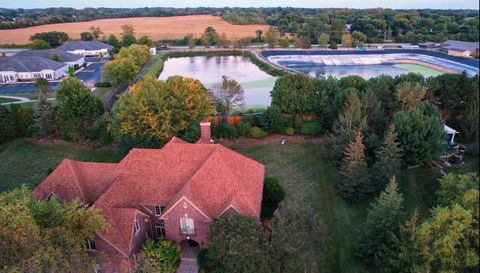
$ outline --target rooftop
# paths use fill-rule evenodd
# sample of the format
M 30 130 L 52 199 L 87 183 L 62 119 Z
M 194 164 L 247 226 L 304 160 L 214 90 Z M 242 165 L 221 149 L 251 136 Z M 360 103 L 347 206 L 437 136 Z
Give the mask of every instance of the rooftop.
M 78 60 L 83 58 L 83 56 L 66 52 L 66 51 L 56 48 L 56 49 L 34 50 L 27 50 L 18 52 L 15 56 L 15 57 L 19 56 L 32 57 L 41 57 L 49 59 L 52 59 L 53 55 L 57 54 L 62 62 L 74 62 Z
M 64 63 L 51 60 L 51 59 L 40 57 L 15 56 L 13 57 L 4 57 L 3 61 L 0 62 L 0 71 L 30 72 L 38 72 L 44 70 L 54 70 L 54 71 L 66 66 Z
M 65 43 L 56 48 L 67 51 L 82 50 L 98 50 L 105 49 L 112 50 L 113 46 L 110 45 L 102 42 L 96 41 L 69 41 Z

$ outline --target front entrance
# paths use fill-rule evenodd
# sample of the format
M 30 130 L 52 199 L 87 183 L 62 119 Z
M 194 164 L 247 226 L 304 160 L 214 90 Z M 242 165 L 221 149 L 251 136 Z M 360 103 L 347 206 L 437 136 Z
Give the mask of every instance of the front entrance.
M 200 248 L 198 242 L 188 239 L 190 240 L 184 240 L 180 242 L 181 252 L 181 261 L 177 271 L 177 273 L 198 273 L 199 269 L 197 261 L 197 257 L 200 251 Z

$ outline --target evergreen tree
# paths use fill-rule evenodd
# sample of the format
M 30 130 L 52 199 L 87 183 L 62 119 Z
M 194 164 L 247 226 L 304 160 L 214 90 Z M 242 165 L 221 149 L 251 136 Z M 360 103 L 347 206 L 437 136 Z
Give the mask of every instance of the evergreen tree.
M 52 103 L 48 99 L 50 93 L 53 92 L 49 84 L 49 82 L 44 79 L 38 79 L 35 84 L 37 89 L 38 95 L 38 99 L 36 104 L 33 118 L 34 122 L 34 136 L 41 138 L 47 137 L 55 133 L 56 127 L 55 112 Z
M 15 122 L 12 114 L 11 111 L 4 106 L 0 105 L 0 143 L 2 143 L 11 139 L 14 138 L 16 133 L 15 128 Z
M 377 160 L 374 165 L 373 168 L 375 176 L 375 185 L 377 190 L 381 190 L 386 186 L 384 181 L 389 181 L 391 177 L 395 176 L 398 172 L 401 166 L 401 151 L 400 144 L 397 138 L 397 134 L 395 131 L 395 127 L 392 123 L 389 127 L 384 138 L 384 144 L 380 147 L 376 153 Z
M 329 140 L 332 158 L 338 163 L 341 159 L 346 146 L 355 138 L 355 132 L 362 132 L 366 127 L 366 118 L 362 111 L 362 105 L 356 90 L 352 89 L 348 93 L 343 112 L 339 116 L 333 127 L 333 132 L 329 136 Z
M 346 199 L 356 201 L 362 200 L 366 198 L 368 194 L 374 191 L 373 185 L 371 184 L 364 153 L 365 147 L 363 143 L 363 136 L 360 132 L 356 132 L 355 140 L 348 145 L 345 149 L 343 163 L 340 170 L 341 178 L 335 186 L 338 192 Z
M 368 129 L 369 131 L 381 136 L 384 133 L 386 125 L 387 117 L 383 109 L 382 104 L 373 90 L 369 89 L 362 96 L 361 100 L 363 107 L 363 113 L 365 113 L 368 123 Z
M 373 203 L 371 208 L 369 209 L 366 222 L 360 231 L 357 247 L 357 255 L 366 263 L 374 266 L 384 272 L 394 272 L 391 262 L 398 254 L 398 249 L 399 245 L 398 240 L 400 226 L 403 222 L 405 218 L 402 194 L 398 193 L 398 186 L 395 177 L 392 177 L 387 187 Z

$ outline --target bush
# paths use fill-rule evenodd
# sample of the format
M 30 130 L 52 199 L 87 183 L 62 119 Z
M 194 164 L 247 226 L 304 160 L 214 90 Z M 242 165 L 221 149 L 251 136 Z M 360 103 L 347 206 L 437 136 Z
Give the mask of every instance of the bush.
M 332 41 L 331 41 L 329 45 L 329 48 L 334 50 L 338 49 L 338 46 L 336 42 Z
M 304 135 L 317 135 L 324 132 L 323 128 L 322 127 L 319 123 L 315 122 L 307 122 L 309 123 L 304 123 L 302 129 L 301 128 L 301 133 Z
M 180 262 L 180 247 L 166 240 L 156 241 L 149 240 L 144 243 L 142 254 L 144 259 L 143 269 L 147 272 L 159 272 L 172 273 L 176 272 L 177 267 Z
M 233 139 L 233 138 L 237 137 L 237 132 L 233 126 L 229 125 L 226 118 L 224 118 L 222 123 L 218 131 L 218 135 L 223 138 Z
M 278 207 L 278 205 L 285 197 L 285 191 L 276 178 L 272 177 L 266 177 L 264 181 L 264 186 L 262 204 L 261 219 L 271 219 Z
M 105 114 L 100 117 L 94 122 L 92 130 L 90 132 L 90 138 L 94 140 L 98 140 L 101 144 L 106 145 L 112 143 L 113 139 L 108 129 L 108 121 L 110 117 L 106 112 Z
M 267 110 L 263 113 L 262 118 L 263 129 L 270 133 L 283 133 L 285 129 L 285 123 L 283 115 L 279 107 L 275 105 L 270 106 L 272 107 L 267 108 Z
M 258 127 L 253 127 L 249 129 L 249 136 L 252 138 L 260 139 L 265 137 L 269 134 L 260 128 Z
M 250 128 L 252 127 L 249 122 L 243 121 L 237 126 L 237 133 L 239 136 L 248 137 Z
M 294 135 L 295 132 L 293 127 L 288 127 L 287 129 L 286 127 L 285 133 L 290 136 Z
M 247 122 L 248 123 L 253 127 L 263 127 L 262 115 L 258 114 L 251 114 L 246 116 L 243 122 Z
M 300 134 L 302 133 L 303 125 L 303 120 L 300 118 L 295 118 L 294 125 L 294 130 L 296 134 Z
M 95 87 L 104 88 L 112 87 L 110 86 L 112 85 L 108 82 L 99 82 L 95 84 Z

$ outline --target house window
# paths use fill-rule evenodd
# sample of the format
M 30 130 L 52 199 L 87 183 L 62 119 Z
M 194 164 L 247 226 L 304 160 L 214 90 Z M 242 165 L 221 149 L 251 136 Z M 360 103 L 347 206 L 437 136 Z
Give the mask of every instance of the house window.
M 86 239 L 86 249 L 89 250 L 96 250 L 96 246 L 94 241 L 90 239 Z
M 165 206 L 155 206 L 155 215 L 161 215 L 165 208 Z
M 140 225 L 138 221 L 136 220 L 135 219 L 134 226 L 134 233 L 137 234 L 140 230 Z
M 42 77 L 41 73 L 35 73 L 34 71 L 33 76 L 35 78 L 41 78 Z
M 195 233 L 194 222 L 192 218 L 180 218 L 180 231 L 181 235 L 195 235 Z
M 163 223 L 159 223 L 161 224 L 156 224 L 155 227 L 157 238 L 164 237 L 166 237 L 165 228 L 165 224 Z
M 48 74 L 45 74 L 46 79 L 48 80 L 52 80 L 53 78 L 51 73 L 46 73 Z

